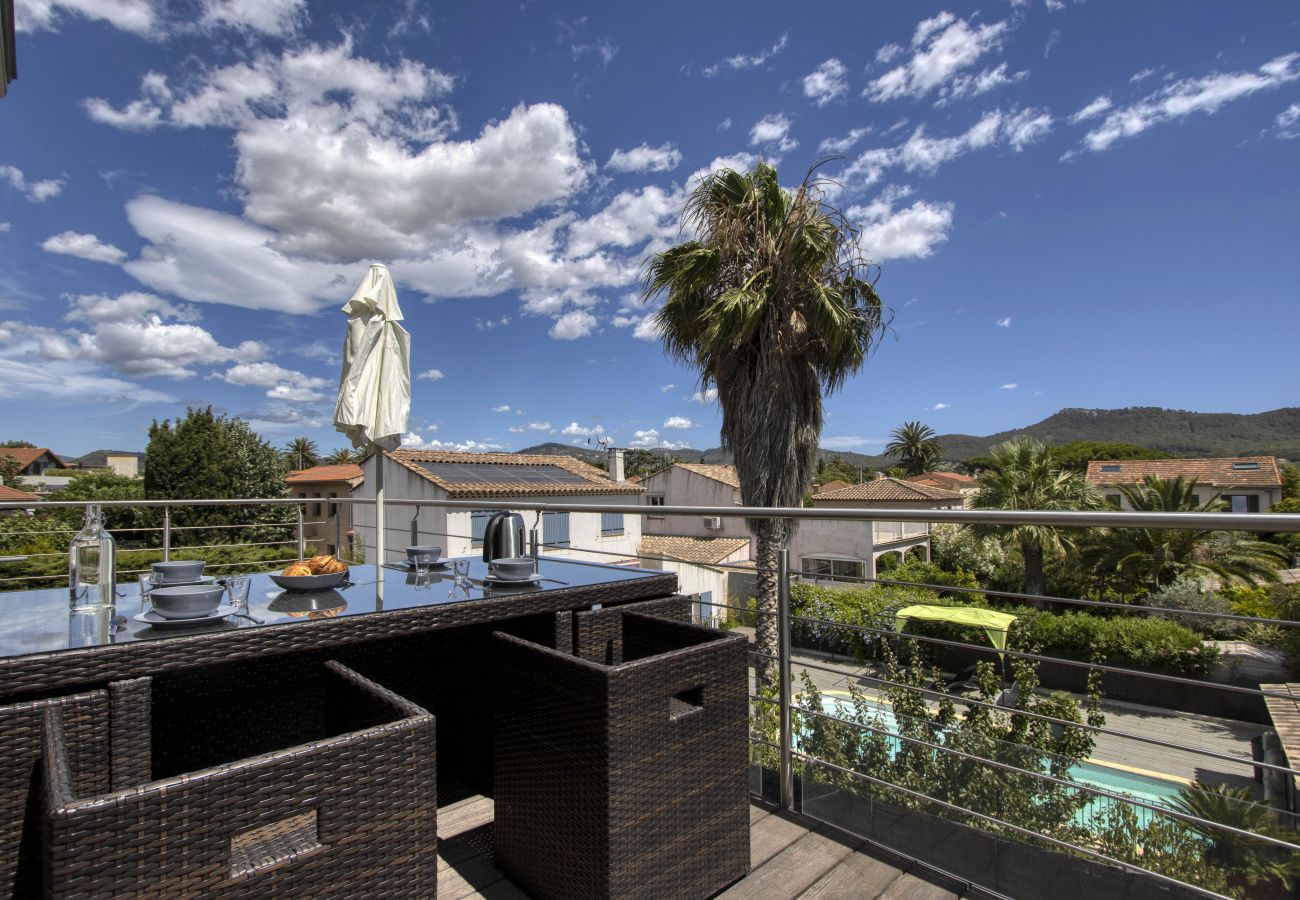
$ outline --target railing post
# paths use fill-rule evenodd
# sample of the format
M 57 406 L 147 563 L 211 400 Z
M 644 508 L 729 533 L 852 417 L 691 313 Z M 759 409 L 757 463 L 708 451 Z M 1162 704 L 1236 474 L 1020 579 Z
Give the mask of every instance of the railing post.
M 342 556 L 343 550 L 341 540 L 341 523 L 342 513 L 344 506 L 339 504 L 334 504 L 334 552 L 336 556 Z
M 171 519 L 170 506 L 165 506 L 163 517 L 163 533 L 162 537 L 163 545 L 163 561 L 169 561 L 171 549 Z
M 783 540 L 779 553 L 777 614 L 779 683 L 779 774 L 780 806 L 785 809 L 792 809 L 794 804 L 793 760 L 791 699 L 792 695 L 790 611 L 789 549 Z
M 305 558 L 304 510 L 305 503 L 296 505 L 297 513 L 297 549 L 298 559 L 301 560 Z

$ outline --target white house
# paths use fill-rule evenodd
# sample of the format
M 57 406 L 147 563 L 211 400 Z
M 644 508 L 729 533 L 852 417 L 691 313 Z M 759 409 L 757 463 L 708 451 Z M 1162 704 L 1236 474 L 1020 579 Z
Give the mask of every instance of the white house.
M 1217 497 L 1228 503 L 1228 510 L 1234 512 L 1267 512 L 1282 499 L 1282 480 L 1276 457 L 1269 456 L 1256 457 L 1146 460 L 1094 460 L 1089 462 L 1086 477 L 1104 496 L 1111 506 L 1126 511 L 1132 511 L 1131 505 L 1119 490 L 1119 486 L 1137 484 L 1150 475 L 1166 480 L 1180 477 L 1186 482 L 1195 482 L 1200 489 L 1195 495 L 1198 506 L 1208 503 Z
M 385 497 L 397 500 L 483 500 L 483 510 L 386 505 L 386 562 L 404 558 L 404 547 L 413 543 L 442 546 L 447 557 L 480 553 L 485 522 L 496 509 L 509 507 L 510 501 L 573 504 L 641 504 L 642 486 L 622 481 L 622 451 L 612 451 L 614 479 L 595 467 L 568 456 L 399 450 L 371 455 L 362 465 L 363 480 L 350 496 L 373 499 L 377 465 L 385 465 Z M 640 517 L 598 512 L 522 512 L 527 527 L 538 527 L 546 554 L 609 563 L 633 563 L 642 534 Z M 373 504 L 356 504 L 353 514 L 355 543 L 366 547 L 366 561 L 372 563 L 375 545 L 375 516 Z

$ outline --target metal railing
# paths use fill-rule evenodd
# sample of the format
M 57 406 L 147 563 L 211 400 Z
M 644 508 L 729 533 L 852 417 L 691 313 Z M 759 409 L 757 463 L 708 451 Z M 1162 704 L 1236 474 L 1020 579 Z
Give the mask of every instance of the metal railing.
M 1141 827 L 1156 822 L 1181 823 L 1210 843 L 1213 835 L 1287 853 L 1300 852 L 1290 833 L 1259 833 L 1176 809 L 1162 803 L 948 745 L 943 739 L 923 740 L 896 724 L 867 723 L 800 704 L 793 669 L 844 675 L 843 671 L 804 653 L 796 663 L 793 639 L 796 628 L 828 629 L 892 647 L 905 640 L 918 647 L 957 649 L 979 644 L 909 629 L 900 633 L 892 622 L 850 623 L 794 612 L 791 588 L 800 579 L 817 577 L 792 566 L 789 545 L 780 547 L 775 571 L 778 594 L 774 610 L 713 599 L 711 606 L 733 613 L 732 619 L 775 620 L 775 654 L 757 646 L 750 654 L 756 671 L 775 671 L 775 697 L 751 694 L 754 753 L 775 751 L 777 800 L 786 809 L 800 806 L 800 786 L 820 773 L 843 777 L 873 795 L 902 798 L 962 823 L 978 823 L 996 833 L 1061 850 L 1158 881 L 1177 884 L 1209 896 L 1223 895 L 1202 885 L 1102 851 L 1096 841 L 1042 833 L 950 797 L 937 797 L 916 785 L 891 782 L 877 772 L 823 758 L 801 745 L 800 729 L 815 721 L 850 729 L 942 758 L 996 770 L 1088 798 L 1087 805 L 1104 818 L 1132 813 Z M 1029 524 L 1062 528 L 1135 528 L 1300 533 L 1300 515 L 1228 513 L 1044 512 L 1028 511 L 647 506 L 613 503 L 576 504 L 497 500 L 387 499 L 389 508 L 417 508 L 411 528 L 418 528 L 419 508 L 453 511 L 507 509 L 523 512 L 620 513 L 629 518 L 678 515 L 765 519 L 899 523 L 896 531 L 924 536 L 930 523 L 1003 526 Z M 955 696 L 939 683 L 915 683 L 878 670 L 864 677 L 880 691 L 914 691 L 930 704 L 946 702 L 1008 722 L 1016 720 L 1194 756 L 1219 766 L 1293 781 L 1300 761 L 1255 759 L 1164 735 L 1056 715 L 1026 706 L 1009 707 L 986 695 Z M 1236 613 L 1128 604 L 1109 599 L 1072 598 L 876 577 L 843 577 L 838 580 L 864 587 L 902 587 L 969 596 L 982 602 L 1047 604 L 1108 616 L 1167 616 L 1194 623 L 1216 620 L 1244 625 L 1270 625 L 1286 629 L 1300 627 L 1300 622 Z M 1292 698 L 1289 694 L 1090 659 L 1084 660 L 1007 646 L 1002 658 L 1036 666 L 1043 664 L 1249 698 Z M 288 498 L 262 501 L 104 501 L 100 506 L 162 507 L 164 519 L 160 532 L 164 555 L 172 551 L 172 534 L 182 530 L 239 526 L 174 526 L 170 519 L 177 506 L 297 504 L 293 538 L 267 544 L 294 544 L 303 555 L 307 505 L 318 498 Z M 626 561 L 632 559 L 662 565 L 662 557 L 623 550 L 564 546 L 563 551 Z M 377 523 L 352 525 L 368 547 L 375 528 L 389 528 L 388 515 Z M 454 532 L 443 524 L 418 533 L 470 541 L 471 535 Z M 712 570 L 758 573 L 756 565 L 710 564 Z M 763 731 L 764 708 L 776 707 L 774 732 Z M 41 503 L 40 510 L 84 506 L 82 502 Z M 373 499 L 331 498 L 335 504 L 373 504 Z M 0 503 L 0 510 L 24 507 L 22 502 Z M 928 866 L 943 869 L 943 860 L 922 859 Z M 925 531 L 908 532 L 918 522 Z

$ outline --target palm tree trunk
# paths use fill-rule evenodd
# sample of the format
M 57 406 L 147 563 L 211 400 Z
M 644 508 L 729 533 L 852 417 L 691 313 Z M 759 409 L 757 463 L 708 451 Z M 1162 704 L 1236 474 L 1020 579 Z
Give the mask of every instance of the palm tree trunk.
M 772 660 L 764 657 L 775 657 L 778 652 L 777 620 L 779 543 L 774 537 L 761 532 L 755 536 L 755 559 L 757 567 L 756 586 L 756 649 L 760 655 L 754 659 L 757 693 L 761 694 L 763 689 L 774 676 Z
M 1041 543 L 1031 538 L 1022 539 L 1021 546 L 1024 563 L 1024 593 L 1037 596 L 1045 595 L 1044 555 Z M 1038 608 L 1043 608 L 1043 600 L 1032 600 L 1033 605 Z

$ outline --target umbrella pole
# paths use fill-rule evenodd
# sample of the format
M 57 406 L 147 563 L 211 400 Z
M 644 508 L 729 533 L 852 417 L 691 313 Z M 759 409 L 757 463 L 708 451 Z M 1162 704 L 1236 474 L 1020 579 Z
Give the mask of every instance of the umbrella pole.
M 382 610 L 384 581 L 385 537 L 384 480 L 385 458 L 382 448 L 376 447 L 377 470 L 376 475 L 376 501 L 375 505 L 376 525 L 376 583 L 376 610 Z

